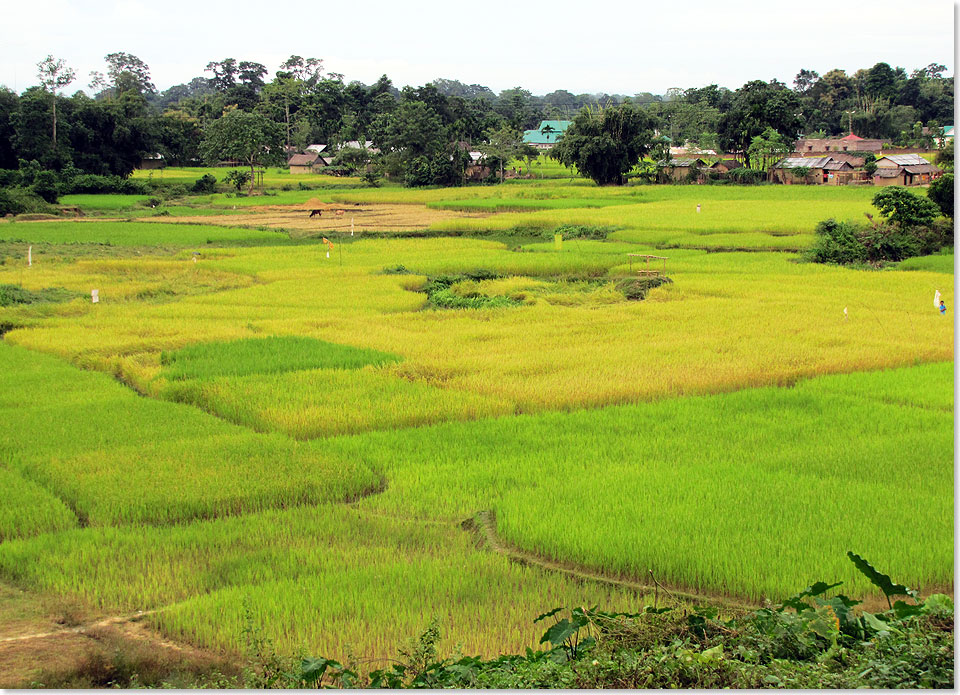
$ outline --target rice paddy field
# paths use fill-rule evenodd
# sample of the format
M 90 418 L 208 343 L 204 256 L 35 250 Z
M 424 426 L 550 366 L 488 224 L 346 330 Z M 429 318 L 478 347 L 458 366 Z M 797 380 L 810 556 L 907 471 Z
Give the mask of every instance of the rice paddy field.
M 953 308 L 954 256 L 946 252 L 875 271 L 804 263 L 817 221 L 864 218 L 875 190 L 825 187 L 635 186 L 603 189 L 567 174 L 457 189 L 366 188 L 352 180 L 309 177 L 312 190 L 281 190 L 297 177 L 270 171 L 267 195 L 240 199 L 222 194 L 165 203 L 170 215 L 139 217 L 136 196 L 76 196 L 62 203 L 90 211 L 80 220 L 0 222 L 0 310 L 0 579 L 39 595 L 69 598 L 107 616 L 150 610 L 147 620 L 167 638 L 233 653 L 241 649 L 248 613 L 281 650 L 382 659 L 437 619 L 447 648 L 490 656 L 536 646 L 536 616 L 561 604 L 635 610 L 653 599 L 643 588 L 652 569 L 662 585 L 699 600 L 753 605 L 786 597 L 818 580 L 843 581 L 845 594 L 870 597 L 873 590 L 844 556 L 849 549 L 922 594 L 953 590 L 954 318 L 930 306 L 936 289 Z M 644 255 L 654 255 L 670 282 L 643 285 Z M 473 532 L 480 513 L 492 521 L 495 545 Z M 190 183 L 206 170 L 153 172 Z M 539 561 L 512 563 L 504 547 Z

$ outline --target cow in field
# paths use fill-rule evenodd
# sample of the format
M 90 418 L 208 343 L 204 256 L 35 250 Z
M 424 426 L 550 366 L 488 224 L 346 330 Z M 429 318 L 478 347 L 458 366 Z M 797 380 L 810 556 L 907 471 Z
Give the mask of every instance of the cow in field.
M 316 217 L 314 216 L 321 217 L 322 215 L 322 210 L 318 209 L 313 209 L 315 210 L 311 210 L 309 217 L 311 218 Z
M 340 209 L 339 209 L 335 211 L 335 216 L 339 218 L 339 217 L 343 217 L 344 213 L 344 210 Z

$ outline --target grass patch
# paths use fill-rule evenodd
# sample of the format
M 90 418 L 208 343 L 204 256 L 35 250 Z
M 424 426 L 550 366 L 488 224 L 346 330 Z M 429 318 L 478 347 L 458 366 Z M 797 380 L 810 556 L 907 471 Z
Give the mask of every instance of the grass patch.
M 375 350 L 359 348 L 298 336 L 275 336 L 267 338 L 252 338 L 222 343 L 202 343 L 188 346 L 175 351 L 161 353 L 162 375 L 172 380 L 265 374 L 311 369 L 358 369 L 368 365 L 377 366 L 401 360 L 397 356 Z

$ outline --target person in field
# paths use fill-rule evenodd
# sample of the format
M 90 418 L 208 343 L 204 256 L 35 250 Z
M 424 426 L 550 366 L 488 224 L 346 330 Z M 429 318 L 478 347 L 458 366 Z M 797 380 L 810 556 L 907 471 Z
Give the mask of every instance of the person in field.
M 939 290 L 935 291 L 934 305 L 939 311 L 941 315 L 944 315 L 946 311 L 945 303 L 941 298 L 941 294 Z

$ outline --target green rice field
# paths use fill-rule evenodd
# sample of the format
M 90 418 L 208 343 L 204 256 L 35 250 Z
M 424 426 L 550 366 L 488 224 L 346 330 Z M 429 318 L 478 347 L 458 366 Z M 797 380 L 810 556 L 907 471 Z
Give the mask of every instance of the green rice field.
M 954 256 L 950 250 L 873 270 L 811 264 L 802 255 L 824 218 L 859 220 L 872 213 L 873 189 L 806 186 L 599 186 L 544 164 L 539 178 L 452 189 L 369 188 L 352 179 L 266 172 L 266 197 L 204 196 L 166 202 L 171 214 L 150 221 L 136 215 L 137 196 L 72 196 L 63 200 L 95 218 L 0 222 L 0 285 L 23 291 L 0 314 L 0 580 L 42 597 L 74 601 L 101 616 L 150 611 L 144 619 L 167 639 L 237 655 L 249 614 L 282 651 L 382 659 L 436 620 L 442 627 L 442 650 L 489 656 L 537 647 L 537 616 L 561 604 L 633 611 L 651 602 L 650 571 L 667 590 L 724 606 L 778 601 L 818 581 L 842 581 L 845 594 L 883 600 L 844 556 L 849 549 L 922 594 L 952 592 L 954 557 Z M 346 206 L 381 217 L 353 235 L 330 214 L 311 221 L 304 208 Z M 135 175 L 190 184 L 208 169 L 165 170 Z M 662 269 L 669 281 L 646 286 L 638 270 Z M 469 307 L 449 308 L 437 299 L 437 286 Z M 478 518 L 491 519 L 495 543 L 477 533 Z M 941 316 L 930 304 L 938 289 L 951 310 Z M 318 187 L 294 191 L 302 177 Z M 504 549 L 530 559 L 512 563 Z

